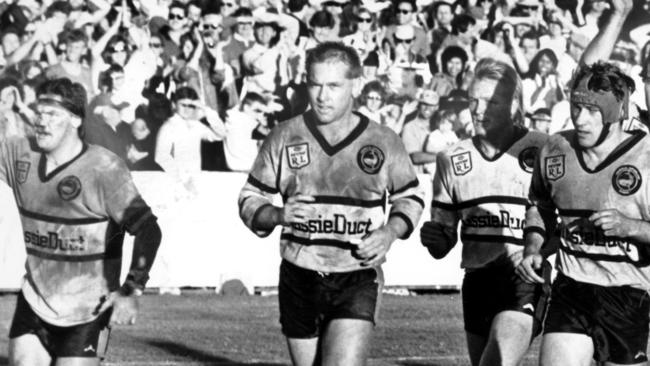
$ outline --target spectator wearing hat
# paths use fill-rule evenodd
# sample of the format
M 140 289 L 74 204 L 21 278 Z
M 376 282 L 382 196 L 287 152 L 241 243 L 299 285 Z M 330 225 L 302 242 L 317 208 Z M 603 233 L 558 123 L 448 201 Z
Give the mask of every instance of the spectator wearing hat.
M 429 153 L 424 150 L 427 137 L 433 130 L 432 118 L 439 106 L 439 97 L 437 93 L 432 90 L 424 90 L 418 100 L 418 109 L 416 118 L 405 123 L 401 135 L 407 153 L 408 153 L 415 168 L 418 173 L 424 173 L 424 166 L 435 161 L 437 155 Z
M 441 97 L 447 96 L 452 90 L 457 89 L 467 90 L 471 79 L 471 74 L 467 69 L 468 55 L 461 47 L 455 46 L 449 46 L 442 52 L 441 59 L 441 64 L 442 70 L 434 75 L 431 82 L 430 89 L 434 90 Z
M 547 134 L 551 133 L 550 132 L 552 118 L 551 120 L 551 111 L 547 108 L 539 108 L 532 114 L 528 114 L 530 121 L 530 125 L 531 129 L 537 131 Z
M 287 54 L 277 47 L 281 39 L 281 33 L 284 28 L 279 24 L 278 15 L 270 12 L 266 12 L 256 17 L 254 32 L 255 32 L 256 43 L 242 55 L 242 72 L 245 77 L 244 83 L 244 87 L 247 92 L 256 92 L 262 94 L 272 94 L 282 85 L 288 84 L 287 65 Z
M 402 26 L 411 26 L 413 30 L 413 44 L 411 49 L 415 53 L 424 56 L 428 56 L 431 52 L 426 33 L 417 22 L 416 14 L 418 9 L 417 8 L 415 0 L 397 0 L 395 4 L 395 23 L 386 27 L 384 34 L 384 39 L 388 40 L 392 47 L 396 47 L 398 42 L 395 36 L 398 27 Z
M 229 41 L 223 48 L 223 52 L 224 62 L 228 64 L 232 67 L 236 78 L 241 76 L 241 65 L 240 61 L 243 53 L 249 49 L 255 44 L 254 23 L 253 13 L 248 7 L 239 7 L 232 15 L 235 19 L 232 35 Z

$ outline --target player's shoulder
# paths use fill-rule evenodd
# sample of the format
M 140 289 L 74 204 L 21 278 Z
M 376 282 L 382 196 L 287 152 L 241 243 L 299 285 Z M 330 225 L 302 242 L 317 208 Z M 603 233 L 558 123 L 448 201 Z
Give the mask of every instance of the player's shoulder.
M 574 141 L 575 131 L 573 130 L 564 130 L 549 136 L 546 142 L 543 146 L 542 153 L 547 154 L 565 153 L 573 149 L 572 144 L 573 139 Z
M 523 143 L 528 146 L 535 146 L 540 148 L 549 141 L 550 135 L 539 131 L 531 130 L 527 130 L 523 138 Z
M 476 148 L 471 138 L 467 138 L 459 141 L 449 147 L 438 153 L 438 158 L 441 158 L 449 160 L 452 156 L 455 156 L 461 154 L 472 154 L 477 152 Z
M 101 146 L 92 144 L 86 144 L 86 155 L 85 164 L 96 171 L 106 175 L 114 174 L 117 172 L 121 172 L 128 171 L 128 168 L 123 159 L 111 151 Z

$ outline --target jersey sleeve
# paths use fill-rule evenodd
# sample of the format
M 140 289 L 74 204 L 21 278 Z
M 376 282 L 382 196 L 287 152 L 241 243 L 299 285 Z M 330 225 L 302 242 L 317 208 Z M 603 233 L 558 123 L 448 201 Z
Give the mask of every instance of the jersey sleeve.
M 281 135 L 276 127 L 265 140 L 260 149 L 245 184 L 240 193 L 238 201 L 240 217 L 246 226 L 258 236 L 263 237 L 270 235 L 273 230 L 265 230 L 254 227 L 255 219 L 261 208 L 272 204 L 273 196 L 279 193 L 279 189 L 278 185 L 281 155 Z
M 153 215 L 150 208 L 141 196 L 134 183 L 131 174 L 124 162 L 115 157 L 108 168 L 103 170 L 104 178 L 100 179 L 101 184 L 103 184 L 103 203 L 110 218 L 121 226 L 125 227 L 128 232 L 133 235 L 140 227 L 140 225 Z
M 9 163 L 10 155 L 8 147 L 6 141 L 0 141 L 0 181 L 4 182 L 11 186 L 8 176 L 9 176 L 9 169 L 10 165 Z
M 557 216 L 554 203 L 552 201 L 549 187 L 545 179 L 544 171 L 542 165 L 542 161 L 545 149 L 543 147 L 536 159 L 529 191 L 529 199 L 530 205 L 526 211 L 526 223 L 524 227 L 524 236 L 529 232 L 537 232 L 544 237 L 553 232 L 557 223 Z
M 407 239 L 410 235 L 418 223 L 424 208 L 424 192 L 416 174 L 410 159 L 404 147 L 399 138 L 395 135 L 393 146 L 394 156 L 389 165 L 389 201 L 392 206 L 388 217 L 399 217 L 406 222 L 408 228 L 406 232 L 400 239 Z
M 456 230 L 460 217 L 455 207 L 452 190 L 452 175 L 450 161 L 444 152 L 437 154 L 436 167 L 436 171 L 434 175 L 433 186 L 433 197 L 431 207 L 431 221 Z

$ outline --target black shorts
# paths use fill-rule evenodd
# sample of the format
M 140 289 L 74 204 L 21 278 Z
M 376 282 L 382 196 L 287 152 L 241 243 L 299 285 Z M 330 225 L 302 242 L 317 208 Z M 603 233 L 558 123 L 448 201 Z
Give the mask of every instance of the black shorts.
M 647 361 L 646 348 L 648 343 L 650 300 L 647 292 L 627 286 L 617 287 L 605 287 L 576 281 L 559 273 L 553 285 L 551 299 L 544 327 L 544 333 L 573 333 L 584 334 L 592 338 L 594 346 L 594 359 L 600 362 L 606 361 L 621 364 L 633 364 Z
M 488 338 L 494 317 L 499 313 L 508 310 L 523 312 L 534 317 L 533 330 L 533 338 L 541 332 L 541 322 L 546 304 L 546 298 L 543 294 L 542 285 L 530 284 L 519 278 L 512 267 L 503 266 L 499 267 L 484 268 L 467 271 L 463 280 L 462 288 L 463 312 L 465 327 L 465 331 Z
M 64 357 L 81 357 L 88 358 L 103 357 L 107 349 L 110 330 L 108 326 L 110 320 L 111 310 L 106 311 L 96 319 L 88 323 L 67 327 L 61 327 L 50 324 L 42 320 L 32 309 L 21 292 L 17 299 L 17 303 L 9 335 L 10 339 L 29 334 L 35 334 L 53 359 Z
M 352 272 L 325 274 L 299 267 L 283 259 L 280 268 L 279 293 L 280 319 L 283 334 L 290 338 L 312 338 L 319 337 L 327 323 L 334 319 L 361 319 L 374 323 L 383 281 L 380 269 L 371 268 Z

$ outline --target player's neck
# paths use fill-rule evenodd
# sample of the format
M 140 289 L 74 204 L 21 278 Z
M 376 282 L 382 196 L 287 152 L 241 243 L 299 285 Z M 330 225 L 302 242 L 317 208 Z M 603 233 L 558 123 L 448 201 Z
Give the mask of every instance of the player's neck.
M 46 174 L 49 174 L 53 170 L 62 165 L 70 161 L 80 154 L 83 148 L 83 142 L 77 137 L 66 137 L 66 140 L 61 143 L 59 147 L 49 152 L 45 153 L 47 163 L 46 166 Z
M 341 118 L 335 121 L 325 124 L 318 124 L 317 127 L 321 133 L 323 135 L 330 145 L 335 145 L 347 137 L 350 133 L 357 125 L 360 119 L 350 111 Z
M 491 158 L 500 154 L 512 145 L 515 134 L 515 129 L 513 125 L 511 125 L 498 133 L 490 134 L 487 136 L 479 136 L 479 147 L 484 156 Z
M 593 147 L 581 150 L 584 161 L 588 168 L 592 169 L 598 166 L 602 162 L 622 143 L 631 135 L 624 133 L 621 123 L 611 126 L 608 135 L 602 143 Z

